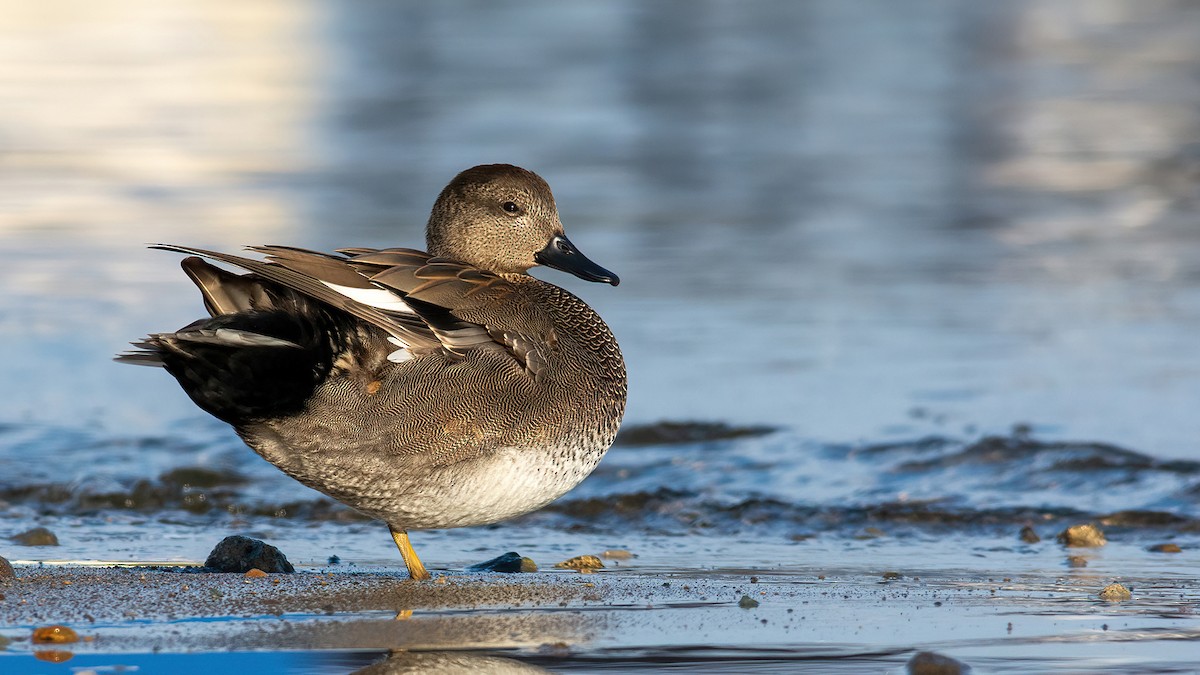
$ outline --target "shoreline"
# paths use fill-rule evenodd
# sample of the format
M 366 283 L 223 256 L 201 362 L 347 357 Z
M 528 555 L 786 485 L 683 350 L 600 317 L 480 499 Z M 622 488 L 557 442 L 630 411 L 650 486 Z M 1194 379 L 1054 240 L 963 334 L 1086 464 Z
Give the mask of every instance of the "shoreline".
M 1013 577 L 954 570 L 885 576 L 865 572 L 817 575 L 782 572 L 753 575 L 683 569 L 669 575 L 622 570 L 501 575 L 442 572 L 431 582 L 410 582 L 402 572 L 305 570 L 262 577 L 135 566 L 106 568 L 55 566 L 17 566 L 18 579 L 0 585 L 0 636 L 9 641 L 0 658 L 20 659 L 70 651 L 70 661 L 104 655 L 115 663 L 139 654 L 175 655 L 185 665 L 190 656 L 224 652 L 295 657 L 321 672 L 350 672 L 320 665 L 337 654 L 355 653 L 362 666 L 397 650 L 424 655 L 439 653 L 510 659 L 532 666 L 588 670 L 601 664 L 740 663 L 749 671 L 772 664 L 860 661 L 872 668 L 900 666 L 918 650 L 934 651 L 986 670 L 1017 658 L 1029 670 L 1125 667 L 1200 664 L 1193 641 L 1200 640 L 1200 578 L 1125 578 L 1135 595 L 1127 602 L 1104 602 L 1095 595 L 1106 574 L 1023 573 Z M 28 641 L 32 628 L 61 623 L 76 629 L 81 642 L 36 647 Z

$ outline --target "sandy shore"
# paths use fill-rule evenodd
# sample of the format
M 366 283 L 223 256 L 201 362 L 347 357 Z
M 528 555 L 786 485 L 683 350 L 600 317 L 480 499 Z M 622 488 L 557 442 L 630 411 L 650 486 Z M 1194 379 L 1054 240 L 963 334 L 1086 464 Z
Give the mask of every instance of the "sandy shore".
M 1132 600 L 1112 604 L 1096 597 L 1105 580 L 1088 574 L 999 577 L 952 570 L 888 576 L 848 569 L 833 575 L 698 572 L 659 574 L 607 570 L 594 574 L 558 572 L 512 575 L 440 574 L 434 582 L 415 583 L 396 571 L 305 571 L 257 578 L 162 568 L 29 567 L 18 567 L 19 578 L 0 587 L 0 633 L 8 642 L 0 666 L 22 667 L 68 656 L 76 665 L 103 654 L 114 664 L 148 654 L 169 655 L 184 673 L 190 655 L 223 652 L 292 653 L 311 672 L 350 672 L 392 654 L 388 672 L 399 672 L 421 659 L 507 659 L 521 667 L 584 671 L 601 666 L 642 667 L 657 663 L 698 663 L 740 672 L 854 663 L 867 670 L 902 666 L 918 649 L 946 653 L 981 669 L 1054 670 L 1059 667 L 1118 672 L 1135 664 L 1156 668 L 1200 663 L 1194 640 L 1200 639 L 1200 579 L 1127 578 L 1123 582 L 1135 592 Z M 78 643 L 40 646 L 30 643 L 33 628 L 63 623 L 79 633 Z

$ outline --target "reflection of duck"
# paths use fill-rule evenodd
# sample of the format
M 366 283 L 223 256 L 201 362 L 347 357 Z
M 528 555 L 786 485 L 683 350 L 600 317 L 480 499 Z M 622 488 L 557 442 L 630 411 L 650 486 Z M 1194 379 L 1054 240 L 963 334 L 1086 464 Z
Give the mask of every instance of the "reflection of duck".
M 386 659 L 354 671 L 352 675 L 399 675 L 408 673 L 469 674 L 483 673 L 492 674 L 534 674 L 551 672 L 537 666 L 506 658 L 462 652 L 422 652 L 398 651 L 390 653 Z
M 266 262 L 212 251 L 172 246 L 161 247 L 205 257 L 251 271 L 239 277 L 191 256 L 182 265 L 201 291 L 211 316 L 175 332 L 151 335 L 120 361 L 164 367 L 200 407 L 230 424 L 255 451 L 297 480 L 388 524 L 413 578 L 429 578 L 409 542 L 406 531 L 487 524 L 536 510 L 571 489 L 593 470 L 616 435 L 626 398 L 625 368 L 617 343 L 601 318 L 574 295 L 526 274 L 533 265 L 549 265 L 588 280 L 618 284 L 618 277 L 584 257 L 565 236 L 550 189 L 538 175 L 506 164 L 472 168 L 458 175 L 439 195 L 427 227 L 428 253 L 407 249 L 343 249 L 337 256 L 281 246 L 256 247 Z

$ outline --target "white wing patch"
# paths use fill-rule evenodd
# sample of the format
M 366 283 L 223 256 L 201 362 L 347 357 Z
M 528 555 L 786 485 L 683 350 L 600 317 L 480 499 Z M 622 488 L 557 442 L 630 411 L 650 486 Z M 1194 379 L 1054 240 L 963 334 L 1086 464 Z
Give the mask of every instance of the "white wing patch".
M 380 288 L 358 288 L 341 285 L 322 280 L 321 283 L 340 294 L 345 296 L 361 304 L 389 311 L 410 314 L 414 314 L 413 310 L 405 303 L 403 299 L 388 291 Z
M 409 345 L 398 338 L 393 336 L 387 338 L 390 343 L 400 348 L 392 352 L 387 357 L 388 361 L 396 363 L 402 363 L 412 360 L 416 357 L 409 348 Z
M 229 346 L 244 347 L 276 347 L 299 348 L 301 346 L 291 341 L 237 329 L 219 328 L 214 330 L 210 329 L 204 329 L 185 331 L 167 335 L 179 340 L 196 343 L 220 344 Z

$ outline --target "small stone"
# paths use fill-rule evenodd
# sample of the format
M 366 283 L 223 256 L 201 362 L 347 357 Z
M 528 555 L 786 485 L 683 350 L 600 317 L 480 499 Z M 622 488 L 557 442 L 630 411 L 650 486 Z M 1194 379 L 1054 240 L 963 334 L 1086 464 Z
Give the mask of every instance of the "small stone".
M 1040 537 L 1032 527 L 1028 526 L 1025 526 L 1020 529 L 1019 536 L 1020 540 L 1027 543 L 1037 543 L 1041 541 Z
M 0 582 L 3 582 L 16 579 L 15 570 L 6 558 L 0 557 Z
M 60 625 L 52 625 L 50 626 L 40 627 L 34 630 L 32 636 L 32 642 L 36 644 L 61 644 L 77 642 L 79 638 L 76 632 L 72 629 L 66 626 Z
M 294 568 L 279 549 L 261 541 L 242 536 L 229 536 L 222 540 L 209 555 L 205 562 L 204 567 L 212 571 L 227 573 L 244 573 L 252 569 L 258 569 L 270 573 L 294 573 Z
M 756 600 L 747 595 L 743 595 L 738 602 L 738 606 L 743 609 L 750 609 L 758 607 L 760 603 Z
M 603 551 L 600 555 L 605 559 L 618 560 L 625 560 L 637 557 L 636 554 L 624 549 L 611 549 Z
M 244 578 L 264 578 L 269 575 L 265 572 L 257 568 L 253 568 L 249 570 L 244 574 Z
M 970 672 L 971 668 L 964 663 L 950 657 L 933 652 L 924 651 L 916 653 L 906 664 L 909 675 L 962 675 Z
M 338 565 L 341 561 L 340 557 L 336 555 L 328 556 L 327 563 L 330 565 Z
M 1128 600 L 1132 598 L 1131 592 L 1122 585 L 1118 583 L 1111 583 L 1099 592 L 1099 597 L 1104 600 L 1112 602 L 1118 602 Z
M 530 558 L 521 556 L 515 552 L 509 552 L 484 562 L 469 566 L 468 571 L 485 572 L 512 573 L 529 573 L 537 571 L 536 563 Z
M 11 538 L 15 543 L 26 546 L 58 546 L 59 542 L 55 534 L 43 527 L 37 527 L 15 535 Z
M 1183 551 L 1179 545 L 1172 543 L 1163 543 L 1148 547 L 1148 551 L 1162 553 L 1179 553 Z M 4 577 L 0 574 L 0 578 Z
M 1083 568 L 1088 566 L 1088 559 L 1083 556 L 1068 556 L 1067 561 L 1068 567 L 1075 568 Z
M 603 562 L 597 557 L 593 555 L 581 555 L 556 564 L 554 568 L 579 570 L 586 569 L 591 569 L 591 570 L 604 568 Z
M 1069 527 L 1057 536 L 1057 541 L 1067 547 L 1100 547 L 1106 545 L 1106 539 L 1102 531 L 1090 524 L 1082 524 Z
M 882 574 L 882 578 L 886 580 L 893 580 L 900 579 L 904 576 L 900 573 L 895 571 L 886 571 Z

